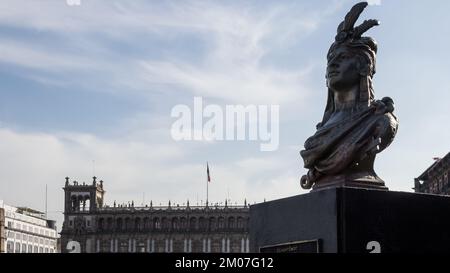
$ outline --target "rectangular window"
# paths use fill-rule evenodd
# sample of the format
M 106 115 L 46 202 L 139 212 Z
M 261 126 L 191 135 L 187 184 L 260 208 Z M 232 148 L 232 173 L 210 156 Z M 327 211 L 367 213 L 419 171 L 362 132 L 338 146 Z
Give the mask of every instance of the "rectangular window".
M 73 226 L 73 221 L 71 219 L 69 222 L 69 226 Z
M 10 241 L 8 241 L 7 244 L 7 253 L 13 253 L 14 251 L 14 243 Z

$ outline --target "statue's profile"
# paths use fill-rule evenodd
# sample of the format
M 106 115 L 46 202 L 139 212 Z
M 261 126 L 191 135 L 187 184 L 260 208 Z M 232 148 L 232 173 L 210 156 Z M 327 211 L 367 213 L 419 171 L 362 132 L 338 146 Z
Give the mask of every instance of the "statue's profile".
M 326 79 L 328 90 L 328 98 L 323 118 L 321 122 L 317 124 L 316 133 L 307 139 L 303 149 L 300 153 L 304 161 L 304 167 L 308 169 L 308 173 L 301 178 L 301 186 L 305 189 L 318 189 L 326 187 L 345 186 L 386 189 L 384 182 L 375 173 L 373 166 L 376 154 L 385 149 L 393 140 L 397 132 L 398 122 L 394 113 L 394 104 L 392 98 L 386 97 L 380 100 L 375 100 L 372 79 L 375 72 L 375 66 L 377 47 L 376 41 L 369 37 L 362 37 L 362 33 L 379 24 L 378 20 L 367 20 L 357 27 L 354 26 L 361 13 L 367 6 L 367 2 L 362 2 L 353 6 L 337 29 L 337 35 L 327 54 L 327 61 Z

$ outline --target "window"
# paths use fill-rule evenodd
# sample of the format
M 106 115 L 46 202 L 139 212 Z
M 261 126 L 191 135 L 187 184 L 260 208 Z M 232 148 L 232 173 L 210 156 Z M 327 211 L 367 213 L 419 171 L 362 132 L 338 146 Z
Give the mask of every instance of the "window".
M 28 253 L 32 253 L 32 246 L 30 243 L 28 246 Z
M 14 243 L 12 241 L 8 241 L 7 244 L 7 253 L 13 253 L 14 251 Z
M 154 222 L 153 220 L 154 224 L 154 228 L 156 229 L 160 229 L 161 227 L 160 221 L 159 218 L 154 218 Z
M 14 252 L 16 253 L 20 253 L 21 246 L 20 243 L 16 243 L 15 250 Z
M 39 247 L 39 253 L 43 253 L 43 247 Z
M 38 247 L 36 246 L 34 246 L 34 250 L 33 253 L 38 253 Z
M 69 222 L 69 226 L 73 226 L 73 221 L 71 219 Z
M 22 253 L 26 253 L 27 251 L 27 246 L 24 242 L 22 245 Z
M 11 229 L 12 227 L 12 223 L 10 220 L 8 223 L 8 228 Z

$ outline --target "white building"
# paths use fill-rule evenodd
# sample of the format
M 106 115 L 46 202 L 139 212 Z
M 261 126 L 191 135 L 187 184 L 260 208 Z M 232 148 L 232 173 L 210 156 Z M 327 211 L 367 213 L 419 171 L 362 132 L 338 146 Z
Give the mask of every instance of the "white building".
M 0 200 L 0 226 L 0 252 L 13 253 L 57 253 L 57 243 L 58 235 L 56 230 L 55 221 L 49 220 L 46 219 L 44 213 L 28 208 L 15 207 L 4 204 L 2 200 Z

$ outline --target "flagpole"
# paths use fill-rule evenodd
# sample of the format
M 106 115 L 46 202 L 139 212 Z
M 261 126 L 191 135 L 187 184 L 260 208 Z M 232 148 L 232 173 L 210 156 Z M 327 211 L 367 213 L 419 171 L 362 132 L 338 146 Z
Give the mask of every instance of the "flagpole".
M 209 189 L 209 184 L 208 186 L 209 182 L 209 172 L 208 174 L 209 170 L 209 166 L 207 161 L 207 175 L 206 179 L 207 189 L 206 206 L 208 206 Z

